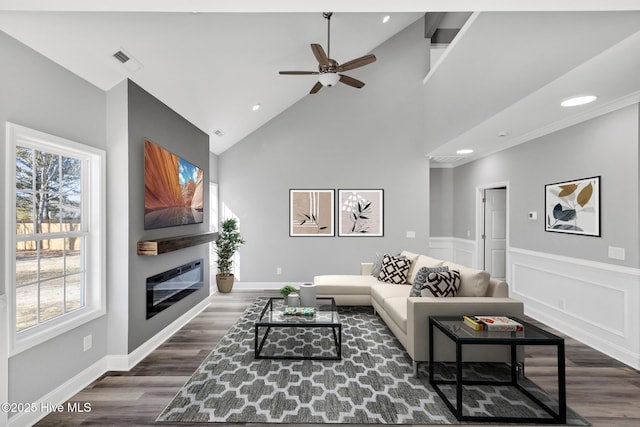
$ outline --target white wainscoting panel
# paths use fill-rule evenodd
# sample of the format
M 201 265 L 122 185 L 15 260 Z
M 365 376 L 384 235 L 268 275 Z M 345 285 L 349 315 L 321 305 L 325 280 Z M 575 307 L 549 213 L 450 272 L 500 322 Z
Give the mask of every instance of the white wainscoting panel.
M 470 267 L 477 268 L 477 245 L 475 241 L 466 239 L 450 237 L 431 237 L 429 240 L 429 256 L 440 259 L 453 262 Z
M 590 346 L 635 368 L 640 370 L 640 270 L 637 269 L 515 248 L 509 248 L 510 296 L 524 302 L 526 314 Z

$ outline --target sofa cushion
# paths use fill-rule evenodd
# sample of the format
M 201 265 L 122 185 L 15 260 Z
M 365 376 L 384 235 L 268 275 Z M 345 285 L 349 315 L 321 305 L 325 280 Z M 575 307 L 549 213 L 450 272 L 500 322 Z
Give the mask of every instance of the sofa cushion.
M 449 268 L 445 266 L 439 267 L 422 267 L 417 273 L 413 282 L 412 287 L 409 294 L 410 297 L 417 297 L 421 296 L 421 292 L 427 280 L 427 276 L 431 273 L 449 271 Z
M 451 262 L 446 262 L 443 264 L 451 270 L 455 270 L 460 272 L 460 287 L 457 292 L 456 296 L 461 297 L 482 297 L 486 296 L 490 276 L 488 272 L 467 267 Z
M 407 332 L 407 299 L 406 295 L 401 297 L 392 297 L 385 299 L 384 304 L 384 308 L 387 313 L 400 329 L 405 333 Z
M 369 295 L 371 286 L 380 283 L 377 278 L 367 275 L 322 275 L 314 277 L 314 283 L 316 286 L 316 293 L 320 295 Z
M 428 274 L 426 282 L 421 291 L 421 296 L 450 297 L 455 297 L 460 285 L 460 273 L 455 270 L 448 270 L 450 271 L 436 272 L 432 272 Z
M 403 284 L 406 282 L 407 274 L 411 265 L 411 261 L 404 257 L 398 257 L 386 254 L 383 257 L 383 261 L 380 273 L 378 276 L 378 280 L 389 283 L 399 284 Z
M 418 273 L 422 267 L 426 267 L 431 268 L 443 266 L 444 261 L 437 259 L 424 255 L 419 255 L 412 264 L 412 265 L 407 281 L 408 283 L 413 285 L 416 277 Z

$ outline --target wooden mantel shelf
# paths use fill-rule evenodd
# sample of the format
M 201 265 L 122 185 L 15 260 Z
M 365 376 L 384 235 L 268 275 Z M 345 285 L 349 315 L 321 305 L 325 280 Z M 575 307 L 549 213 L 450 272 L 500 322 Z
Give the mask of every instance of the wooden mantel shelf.
M 173 251 L 210 242 L 216 240 L 218 236 L 218 232 L 209 232 L 205 233 L 195 234 L 163 238 L 145 241 L 139 241 L 137 244 L 137 255 L 154 256 Z

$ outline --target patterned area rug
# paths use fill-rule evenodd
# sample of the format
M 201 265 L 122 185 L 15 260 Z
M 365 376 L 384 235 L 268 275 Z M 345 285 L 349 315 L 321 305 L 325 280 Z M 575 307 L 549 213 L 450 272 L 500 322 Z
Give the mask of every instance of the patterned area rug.
M 426 369 L 421 368 L 420 378 L 413 378 L 411 361 L 400 344 L 379 317 L 373 314 L 371 307 L 339 307 L 343 327 L 342 360 L 330 361 L 254 359 L 254 321 L 268 298 L 258 298 L 246 311 L 159 416 L 157 421 L 177 422 L 306 423 L 407 424 L 460 424 L 429 385 Z M 549 417 L 513 387 L 493 386 L 465 387 L 465 407 L 469 415 L 485 416 L 506 414 L 528 417 Z M 335 351 L 331 329 L 288 328 L 270 331 L 262 354 L 281 354 L 285 352 L 315 354 Z M 464 377 L 474 376 L 504 379 L 508 372 L 507 366 L 496 364 L 468 364 Z M 557 409 L 555 400 L 530 381 L 524 379 L 527 388 L 552 408 Z M 568 425 L 590 425 L 581 417 L 568 408 Z M 454 371 L 443 365 L 440 370 L 445 377 Z

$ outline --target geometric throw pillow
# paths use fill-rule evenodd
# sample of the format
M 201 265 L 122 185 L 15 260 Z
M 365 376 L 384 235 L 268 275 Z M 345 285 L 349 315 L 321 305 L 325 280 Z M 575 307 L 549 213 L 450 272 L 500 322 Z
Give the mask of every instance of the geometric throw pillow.
M 419 269 L 415 277 L 409 296 L 412 297 L 421 297 L 421 292 L 427 280 L 429 273 L 437 273 L 442 272 L 449 271 L 449 268 L 445 266 L 439 267 L 423 267 Z
M 446 297 L 455 297 L 457 290 L 459 289 L 461 280 L 459 271 L 455 270 L 436 273 L 429 273 L 421 292 L 423 296 Z
M 383 255 L 385 254 L 378 252 L 376 252 L 375 259 L 373 263 L 372 268 L 371 275 L 375 277 L 379 276 L 382 265 L 383 259 Z M 396 254 L 395 257 L 405 257 L 398 254 Z
M 381 269 L 378 276 L 378 280 L 389 283 L 398 284 L 402 284 L 406 283 L 407 275 L 411 265 L 411 261 L 404 257 L 398 257 L 385 254 L 383 257 Z

